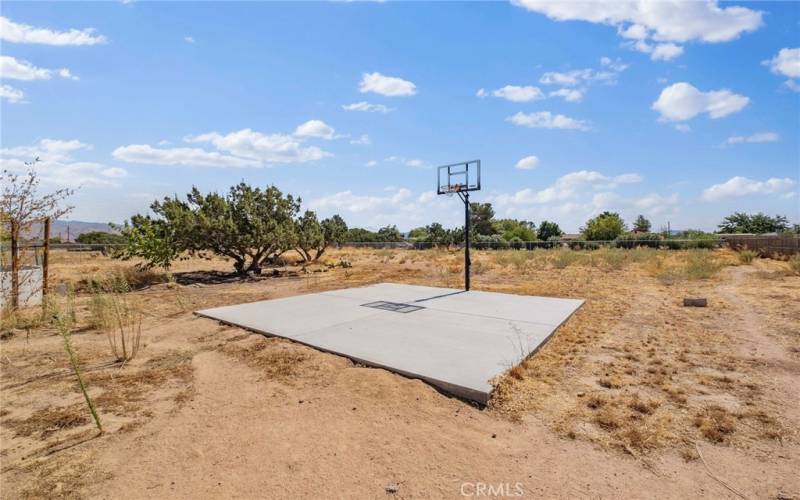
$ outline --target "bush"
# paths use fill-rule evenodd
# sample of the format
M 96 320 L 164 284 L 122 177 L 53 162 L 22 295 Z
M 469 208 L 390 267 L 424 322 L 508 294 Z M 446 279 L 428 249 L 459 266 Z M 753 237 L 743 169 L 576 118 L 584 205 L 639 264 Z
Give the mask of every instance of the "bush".
M 632 249 L 632 248 L 641 247 L 658 248 L 660 244 L 661 239 L 659 235 L 654 233 L 626 233 L 617 237 L 615 241 L 615 246 L 619 248 Z
M 581 232 L 585 240 L 604 241 L 608 241 L 613 240 L 626 231 L 625 223 L 618 213 L 610 212 L 606 211 L 595 217 L 587 221 L 585 227 L 581 228 Z
M 757 252 L 750 250 L 746 248 L 738 252 L 739 261 L 744 264 L 749 264 L 758 256 Z
M 121 245 L 127 242 L 126 238 L 120 234 L 101 231 L 90 231 L 92 232 L 83 233 L 76 237 L 75 242 L 82 244 L 98 244 Z
M 787 261 L 790 271 L 796 275 L 800 275 L 800 254 L 795 254 Z

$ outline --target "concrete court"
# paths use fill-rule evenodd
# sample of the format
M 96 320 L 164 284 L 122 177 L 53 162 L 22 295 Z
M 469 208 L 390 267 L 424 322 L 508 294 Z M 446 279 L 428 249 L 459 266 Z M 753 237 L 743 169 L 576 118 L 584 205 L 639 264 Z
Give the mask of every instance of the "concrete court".
M 519 362 L 542 345 L 564 321 L 583 304 L 583 300 L 540 297 L 387 283 L 344 289 L 197 311 L 198 315 L 214 319 L 267 335 L 287 338 L 321 350 L 345 356 L 355 361 L 423 380 L 453 395 L 486 404 L 492 389 L 491 380 Z M 400 308 L 397 304 L 421 307 L 404 307 L 405 313 L 366 306 L 377 301 L 389 302 L 388 307 Z

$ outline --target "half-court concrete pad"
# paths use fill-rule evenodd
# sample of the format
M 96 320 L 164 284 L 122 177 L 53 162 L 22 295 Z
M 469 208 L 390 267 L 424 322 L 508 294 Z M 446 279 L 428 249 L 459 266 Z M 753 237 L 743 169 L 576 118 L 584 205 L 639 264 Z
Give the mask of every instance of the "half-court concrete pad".
M 197 314 L 267 335 L 287 338 L 326 351 L 345 356 L 358 362 L 424 380 L 448 393 L 486 404 L 492 389 L 492 380 L 539 348 L 571 314 L 582 305 L 583 300 L 541 297 L 385 283 L 363 287 L 337 290 L 245 304 L 201 310 Z

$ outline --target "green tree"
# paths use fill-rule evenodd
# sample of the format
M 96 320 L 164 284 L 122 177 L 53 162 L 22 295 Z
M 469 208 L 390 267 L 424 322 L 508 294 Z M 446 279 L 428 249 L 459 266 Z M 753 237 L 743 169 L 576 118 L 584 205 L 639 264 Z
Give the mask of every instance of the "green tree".
M 493 222 L 495 233 L 499 234 L 507 241 L 511 241 L 514 237 L 522 241 L 535 241 L 537 238 L 535 225 L 533 222 L 521 221 L 514 219 L 500 219 Z
M 585 227 L 581 228 L 581 232 L 585 240 L 596 241 L 600 241 L 613 240 L 626 231 L 625 223 L 618 213 L 605 211 L 599 215 L 587 221 Z
M 557 223 L 544 220 L 540 224 L 538 229 L 537 236 L 539 240 L 546 241 L 554 237 L 560 237 L 563 235 L 563 231 L 560 228 Z
M 651 228 L 651 224 L 649 220 L 644 217 L 643 215 L 639 215 L 635 220 L 633 230 L 639 233 L 649 233 Z
M 104 244 L 111 245 L 124 244 L 126 241 L 125 237 L 119 234 L 102 231 L 92 231 L 81 234 L 75 238 L 75 243 L 86 244 Z
M 323 247 L 324 239 L 324 235 L 322 227 L 318 221 L 315 212 L 308 210 L 296 221 L 296 250 L 301 256 L 305 262 L 309 262 L 318 258 L 320 252 L 319 248 Z
M 494 216 L 495 214 L 493 209 L 491 203 L 482 203 L 472 202 L 470 205 L 470 219 L 472 234 L 489 235 L 497 234 L 496 233 L 493 223 Z
M 408 237 L 411 239 L 424 239 L 426 238 L 428 233 L 427 232 L 426 227 L 419 227 L 413 229 L 408 233 Z
M 434 246 L 446 246 L 450 244 L 451 240 L 449 232 L 438 222 L 435 222 L 425 227 L 426 235 L 425 242 L 433 245 Z
M 749 214 L 741 212 L 737 212 L 724 218 L 722 222 L 718 226 L 718 233 L 748 233 L 759 234 L 775 232 L 783 232 L 789 230 L 790 226 L 786 217 L 781 215 L 777 215 L 773 217 L 767 215 L 760 212 L 756 214 Z
M 159 265 L 166 268 L 182 251 L 197 252 L 207 251 L 232 259 L 237 273 L 243 273 L 257 269 L 265 262 L 296 246 L 297 238 L 294 218 L 299 208 L 300 200 L 290 195 L 285 196 L 278 188 L 271 186 L 265 189 L 253 188 L 243 182 L 231 187 L 226 196 L 216 193 L 203 194 L 194 187 L 183 202 L 175 197 L 152 203 L 151 208 L 156 217 L 136 215 L 121 230 L 128 243 L 127 248 L 118 255 L 122 258 L 140 257 L 145 259 L 147 266 Z
M 343 218 L 337 214 L 325 219 L 321 223 L 324 239 L 324 246 L 320 250 L 317 256 L 318 259 L 329 245 L 333 244 L 341 244 L 345 239 L 348 229 L 347 225 Z
M 347 230 L 345 236 L 344 241 L 353 242 L 378 242 L 378 237 L 377 233 L 361 228 L 351 228 Z
M 383 227 L 378 230 L 377 235 L 378 241 L 383 242 L 398 242 L 403 240 L 402 235 L 395 225 L 388 225 Z

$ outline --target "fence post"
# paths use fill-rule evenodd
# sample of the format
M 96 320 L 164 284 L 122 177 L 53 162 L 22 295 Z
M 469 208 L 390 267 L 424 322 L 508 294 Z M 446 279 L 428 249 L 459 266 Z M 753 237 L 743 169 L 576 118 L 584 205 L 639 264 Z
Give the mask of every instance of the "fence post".
M 11 295 L 10 299 L 12 312 L 18 308 L 19 288 L 19 268 L 20 264 L 19 259 L 18 236 L 18 226 L 16 221 L 12 219 L 10 222 L 11 248 Z
M 43 311 L 47 311 L 48 280 L 49 276 L 49 256 L 50 242 L 51 218 L 47 217 L 44 221 L 44 246 L 42 266 L 42 303 Z

